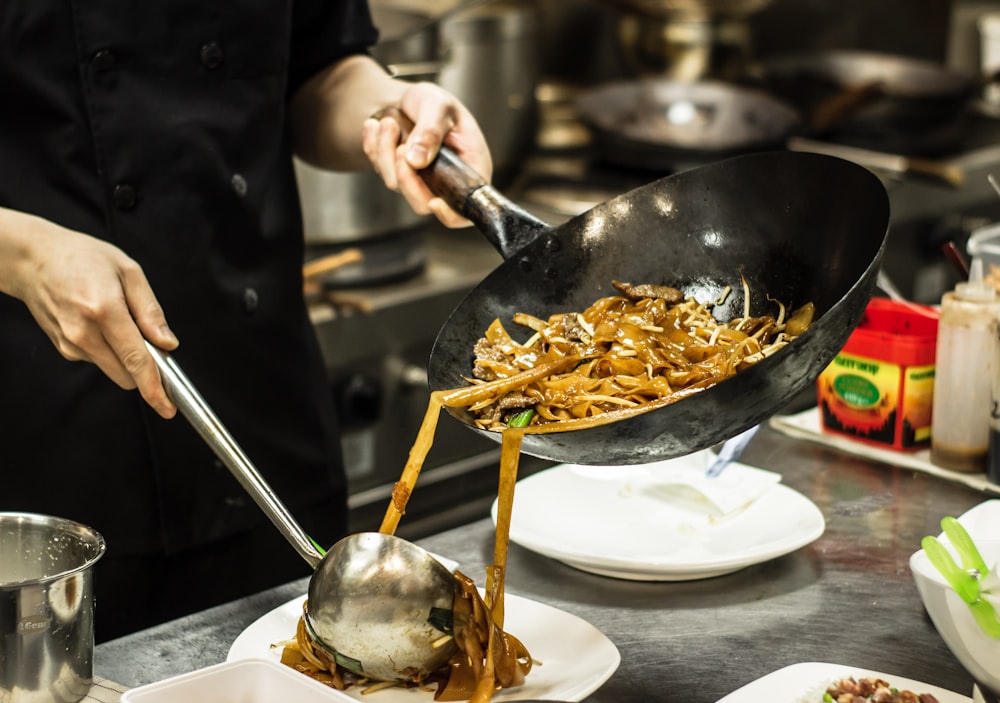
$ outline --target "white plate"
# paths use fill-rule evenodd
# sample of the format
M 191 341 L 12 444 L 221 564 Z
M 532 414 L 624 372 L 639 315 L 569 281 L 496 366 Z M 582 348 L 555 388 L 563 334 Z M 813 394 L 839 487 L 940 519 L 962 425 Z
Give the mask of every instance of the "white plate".
M 558 465 L 517 482 L 511 522 L 510 541 L 584 571 L 630 580 L 678 581 L 714 577 L 781 556 L 807 545 L 822 535 L 826 524 L 820 509 L 805 496 L 769 478 L 778 475 L 738 463 L 731 464 L 719 478 L 708 481 L 724 481 L 738 492 L 756 486 L 757 495 L 737 508 L 721 514 L 715 503 L 693 493 L 690 485 L 681 485 L 677 477 L 701 476 L 709 457 L 701 453 L 650 465 L 611 467 Z M 496 502 L 492 510 L 496 520 Z
M 940 703 L 971 703 L 972 699 L 945 689 L 897 676 L 854 667 L 825 663 L 807 662 L 789 666 L 771 673 L 740 688 L 721 699 L 717 703 L 821 703 L 825 687 L 836 680 L 850 676 L 859 677 L 877 677 L 884 680 L 897 689 L 913 691 L 918 694 L 930 693 L 936 697 Z
M 556 699 L 578 702 L 598 689 L 618 668 L 621 656 L 614 644 L 592 625 L 578 617 L 550 606 L 510 594 L 505 594 L 505 628 L 523 642 L 531 654 L 540 664 L 533 667 L 522 686 L 501 691 L 492 697 L 494 701 L 521 699 Z M 271 645 L 294 636 L 305 598 L 303 594 L 264 615 L 245 629 L 232 644 L 227 661 L 268 656 L 280 661 L 281 650 Z M 363 700 L 367 703 L 415 703 L 419 701 L 433 702 L 432 693 L 416 689 L 397 688 L 382 690 L 373 695 L 363 696 L 359 687 L 353 687 L 344 692 L 332 690 L 344 701 Z
M 976 505 L 957 518 L 973 539 L 1000 539 L 1000 499 L 991 499 Z

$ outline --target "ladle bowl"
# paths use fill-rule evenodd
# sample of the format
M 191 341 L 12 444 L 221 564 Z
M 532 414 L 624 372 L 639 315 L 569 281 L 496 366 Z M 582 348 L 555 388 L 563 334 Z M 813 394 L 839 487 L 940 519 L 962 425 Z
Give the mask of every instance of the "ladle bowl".
M 445 628 L 450 629 L 456 582 L 451 572 L 431 555 L 411 542 L 388 534 L 365 532 L 344 537 L 328 551 L 310 581 L 306 612 L 306 626 L 313 641 L 335 655 L 339 664 L 354 673 L 383 681 L 421 681 L 446 663 L 456 648 L 453 640 L 438 644 L 446 635 Z
M 147 347 L 156 362 L 164 386 L 175 405 L 292 546 L 315 571 L 309 581 L 306 622 L 312 640 L 331 653 L 344 668 L 378 681 L 420 680 L 446 663 L 455 647 L 453 640 L 435 647 L 451 622 L 456 583 L 451 571 L 419 546 L 393 535 L 378 533 L 359 533 L 342 538 L 323 555 L 298 524 L 171 356 L 147 342 Z

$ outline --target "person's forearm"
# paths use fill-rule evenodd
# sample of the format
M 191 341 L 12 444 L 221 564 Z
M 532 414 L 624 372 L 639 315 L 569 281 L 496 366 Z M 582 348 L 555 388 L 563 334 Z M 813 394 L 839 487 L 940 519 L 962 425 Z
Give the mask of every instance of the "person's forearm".
M 289 108 L 289 117 L 293 149 L 300 158 L 320 168 L 335 170 L 357 170 L 370 167 L 363 151 L 361 137 L 364 120 L 383 107 L 398 102 L 407 86 L 391 78 L 377 62 L 366 56 L 351 56 L 324 70 L 306 82 L 295 94 Z
M 17 297 L 21 297 L 20 289 L 25 278 L 24 268 L 29 265 L 33 245 L 37 244 L 34 232 L 41 232 L 40 227 L 45 226 L 45 221 L 35 216 L 0 207 L 0 292 Z

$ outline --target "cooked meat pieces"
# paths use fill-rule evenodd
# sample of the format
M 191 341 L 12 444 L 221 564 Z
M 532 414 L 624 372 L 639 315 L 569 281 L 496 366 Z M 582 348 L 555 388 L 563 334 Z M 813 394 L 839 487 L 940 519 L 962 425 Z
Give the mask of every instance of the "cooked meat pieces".
M 473 351 L 475 360 L 487 360 L 505 364 L 509 363 L 508 357 L 501 351 L 495 347 L 484 337 L 479 339 L 474 346 Z M 473 369 L 473 376 L 479 380 L 488 381 L 496 380 L 497 376 L 489 366 L 482 365 L 477 363 Z
M 611 284 L 625 296 L 632 300 L 639 300 L 645 298 L 661 298 L 665 300 L 670 304 L 678 303 L 684 300 L 684 296 L 682 292 L 672 287 L 664 285 L 648 284 L 641 284 L 635 285 L 614 280 Z

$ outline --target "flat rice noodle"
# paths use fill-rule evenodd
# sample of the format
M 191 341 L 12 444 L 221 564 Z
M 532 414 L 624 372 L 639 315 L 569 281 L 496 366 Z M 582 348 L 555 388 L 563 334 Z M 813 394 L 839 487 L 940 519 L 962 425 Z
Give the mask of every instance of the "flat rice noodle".
M 476 361 L 476 366 L 487 369 L 494 374 L 497 379 L 506 379 L 521 373 L 526 368 L 490 359 L 481 359 Z M 529 368 L 535 365 L 529 362 L 524 365 Z
M 512 318 L 513 322 L 519 325 L 527 327 L 536 332 L 545 328 L 547 324 L 546 321 L 527 313 L 515 313 Z
M 458 583 L 454 605 L 454 634 L 458 649 L 449 663 L 448 678 L 435 692 L 434 699 L 441 701 L 487 700 L 498 689 L 521 685 L 532 668 L 533 662 L 526 648 L 517 638 L 505 632 L 494 622 L 490 612 L 472 580 L 460 572 L 455 572 Z M 492 674 L 486 669 L 489 659 L 494 663 Z M 481 645 L 486 641 L 493 657 L 487 658 L 488 649 Z M 494 598 L 499 597 L 499 592 L 491 593 L 486 592 Z
M 722 362 L 717 358 L 689 366 L 685 371 L 675 371 L 668 374 L 668 380 L 675 386 L 691 387 L 717 383 L 733 374 L 728 363 Z
M 573 419 L 568 409 L 548 404 L 535 406 L 536 417 L 537 416 L 549 422 L 558 422 Z
M 682 353 L 684 358 L 693 363 L 703 362 L 714 356 L 716 356 L 723 352 L 717 345 L 713 345 L 697 343 L 693 343 L 685 347 Z
M 547 361 L 510 379 L 506 379 L 445 391 L 439 391 L 434 394 L 442 405 L 449 407 L 466 407 L 484 398 L 496 398 L 506 393 L 563 371 L 576 365 L 580 361 L 579 357 L 567 356 L 551 361 Z
M 646 365 L 640 360 L 636 358 L 626 358 L 606 356 L 592 362 L 592 368 L 589 374 L 600 376 L 637 376 L 644 373 L 646 369 Z
M 488 342 L 506 354 L 514 354 L 519 350 L 524 348 L 519 343 L 515 342 L 498 317 L 490 325 L 484 335 Z
M 570 417 L 579 419 L 589 417 L 603 412 L 598 408 L 596 408 L 594 403 L 588 402 L 579 403 L 570 405 L 568 409 Z
M 628 394 L 629 398 L 643 399 L 654 398 L 667 398 L 675 392 L 667 377 L 661 376 L 654 376 L 641 384 L 629 389 Z
M 616 387 L 620 388 L 622 392 L 629 392 L 641 388 L 652 381 L 656 378 L 663 378 L 661 374 L 651 378 L 644 375 L 640 376 L 636 376 L 621 374 L 613 377 L 613 382 Z
M 569 374 L 542 382 L 537 384 L 546 401 L 558 403 L 567 401 L 572 398 L 591 391 L 599 385 L 600 380 L 573 374 Z
M 815 316 L 815 305 L 811 302 L 809 302 L 794 311 L 785 323 L 785 330 L 788 335 L 796 336 L 804 332 L 812 323 Z
M 618 327 L 618 332 L 615 340 L 624 347 L 635 350 L 639 359 L 644 363 L 658 365 L 664 362 L 664 356 L 658 352 L 655 338 L 650 333 L 631 323 L 623 322 Z
M 701 343 L 701 340 L 693 335 L 687 330 L 675 327 L 671 327 L 665 329 L 661 336 L 669 344 L 675 347 L 679 350 L 684 350 L 688 345 Z
M 745 332 L 729 327 L 724 327 L 719 330 L 717 337 L 717 344 L 730 343 L 731 346 L 735 346 L 747 338 L 748 336 Z
M 523 348 L 524 352 L 517 354 L 514 358 L 514 362 L 519 372 L 528 370 L 543 362 L 543 357 L 539 354 L 538 350 L 533 349 Z

